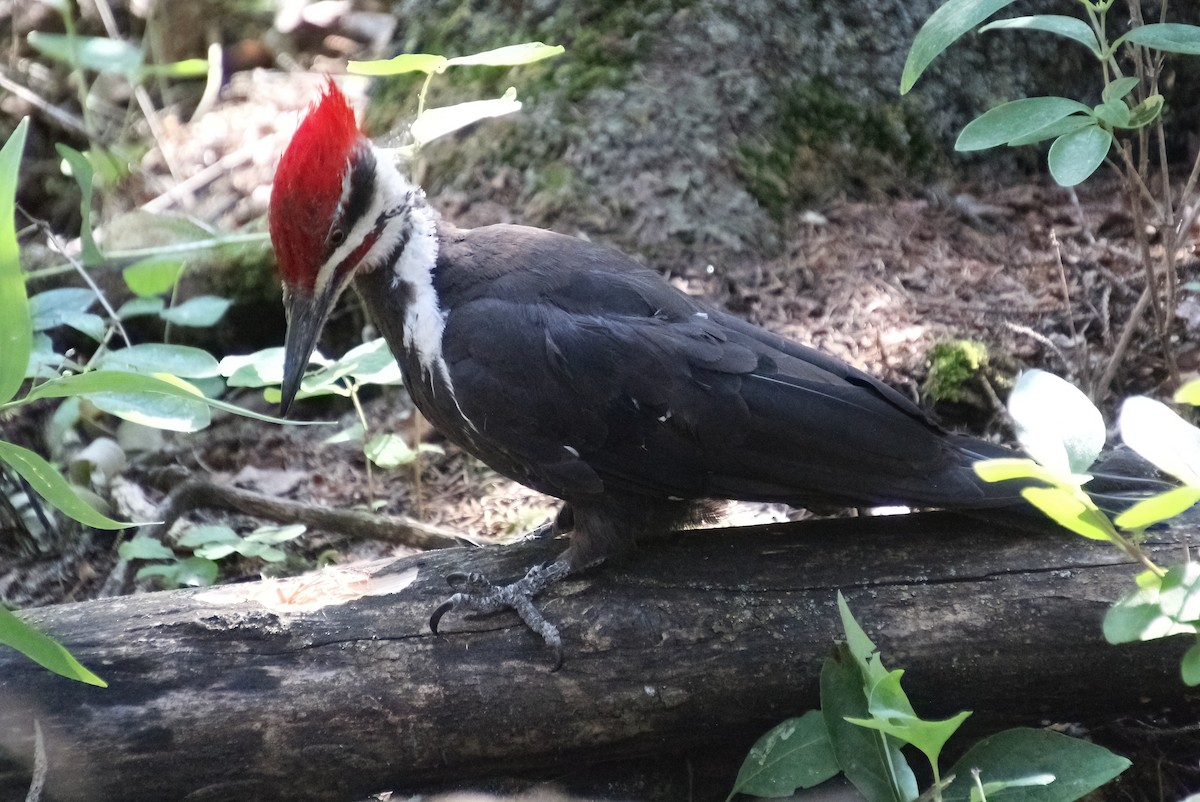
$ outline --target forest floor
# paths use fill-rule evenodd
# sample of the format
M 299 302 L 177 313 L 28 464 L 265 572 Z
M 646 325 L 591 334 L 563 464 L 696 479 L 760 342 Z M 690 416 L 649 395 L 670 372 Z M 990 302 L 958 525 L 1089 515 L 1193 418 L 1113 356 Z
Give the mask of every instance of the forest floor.
M 816 346 L 886 380 L 928 405 L 931 348 L 945 341 L 970 339 L 986 346 L 985 381 L 962 385 L 963 398 L 931 404 L 933 413 L 948 425 L 998 439 L 1010 438 L 998 401 L 1019 369 L 1043 367 L 1093 391 L 1113 357 L 1145 282 L 1130 220 L 1115 185 L 1100 180 L 1075 195 L 1048 182 L 1021 178 L 1010 185 L 975 185 L 866 200 L 841 199 L 796 213 L 782 223 L 783 247 L 772 257 L 654 265 L 681 289 L 791 338 Z M 273 425 L 222 415 L 204 432 L 168 436 L 153 458 L 136 458 L 128 477 L 153 505 L 164 497 L 163 472 L 334 508 L 366 507 L 422 520 L 490 543 L 516 539 L 553 516 L 556 502 L 503 478 L 418 424 L 402 387 L 366 394 L 365 413 L 372 427 L 444 447 L 408 467 L 371 471 L 358 443 L 325 443 L 332 428 Z M 320 80 L 309 73 L 238 72 L 205 114 L 164 124 L 145 163 L 148 180 L 132 206 L 188 215 L 220 231 L 261 230 L 274 164 L 299 115 L 319 90 Z M 0 595 L 23 606 L 89 598 L 117 566 L 113 542 L 96 540 L 86 562 L 56 563 L 49 581 L 35 582 L 30 558 L 12 559 L 0 574 Z M 1109 420 L 1118 399 L 1137 393 L 1167 397 L 1175 387 L 1149 313 L 1123 349 L 1109 385 L 1099 394 Z M 1182 292 L 1169 341 L 1181 375 L 1200 369 L 1200 302 L 1186 283 L 1197 279 L 1196 231 L 1189 231 L 1177 253 Z M 299 571 L 331 559 L 343 563 L 409 553 L 409 548 L 339 532 L 310 531 L 289 547 L 295 552 L 284 570 Z M 528 221 L 522 209 L 506 205 L 498 176 L 480 176 L 477 192 L 431 193 L 431 203 L 461 226 Z M 797 517 L 803 512 L 767 505 L 732 505 L 724 524 Z M 294 415 L 336 421 L 341 429 L 355 420 L 349 403 L 307 402 Z M 30 420 L 4 422 L 6 436 L 36 446 L 49 407 L 39 406 Z M 223 510 L 195 510 L 187 522 L 223 522 L 243 531 L 260 522 Z M 41 147 L 24 169 L 43 176 L 59 169 L 52 148 Z M 255 560 L 223 564 L 222 580 L 253 577 L 264 568 Z M 238 391 L 229 399 L 266 413 L 273 411 L 258 392 Z M 222 323 L 222 349 L 237 352 L 240 320 Z M 356 104 L 366 103 L 365 83 L 350 81 L 345 86 Z M 2 111 L 15 116 L 39 111 L 9 99 Z M 282 306 L 266 311 L 281 339 Z M 55 218 L 64 205 L 47 200 L 44 217 Z

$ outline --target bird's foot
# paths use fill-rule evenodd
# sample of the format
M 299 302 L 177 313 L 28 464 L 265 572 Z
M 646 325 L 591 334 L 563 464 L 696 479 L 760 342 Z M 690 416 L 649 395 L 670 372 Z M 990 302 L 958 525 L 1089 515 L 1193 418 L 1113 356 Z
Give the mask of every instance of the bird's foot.
M 568 561 L 562 559 L 532 567 L 523 578 L 507 585 L 497 586 L 479 573 L 447 575 L 447 581 L 457 591 L 434 612 L 430 620 L 430 629 L 436 635 L 441 618 L 452 609 L 485 614 L 508 609 L 513 610 L 529 628 L 541 637 L 554 654 L 554 664 L 551 671 L 560 669 L 564 658 L 561 637 L 556 626 L 545 618 L 533 603 L 533 597 L 546 587 L 566 577 L 571 571 Z

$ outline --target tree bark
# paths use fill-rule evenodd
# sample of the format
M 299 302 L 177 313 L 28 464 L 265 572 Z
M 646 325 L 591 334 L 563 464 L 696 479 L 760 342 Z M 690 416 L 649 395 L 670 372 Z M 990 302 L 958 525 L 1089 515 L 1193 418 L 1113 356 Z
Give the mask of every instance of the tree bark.
M 0 799 L 21 799 L 30 781 L 36 719 L 43 733 L 48 767 L 44 800 L 352 800 L 377 791 L 451 787 L 498 775 L 604 776 L 595 765 L 665 755 L 721 754 L 735 762 L 692 764 L 693 782 L 711 768 L 713 786 L 694 785 L 699 800 L 731 786 L 738 758 L 767 727 L 816 706 L 819 664 L 840 632 L 835 600 L 839 588 L 890 666 L 906 668 L 905 685 L 919 712 L 930 717 L 970 708 L 981 725 L 1097 720 L 1184 700 L 1177 662 L 1187 644 L 1170 640 L 1117 648 L 1104 643 L 1099 626 L 1107 604 L 1130 588 L 1137 569 L 1113 549 L 1061 532 L 1018 531 L 944 513 L 764 526 L 682 534 L 645 546 L 637 555 L 562 582 L 540 598 L 542 610 L 562 628 L 567 662 L 554 674 L 548 650 L 509 613 L 470 619 L 451 612 L 436 637 L 427 629 L 430 612 L 449 594 L 444 577 L 453 571 L 480 571 L 495 579 L 518 578 L 530 564 L 552 558 L 562 543 L 533 542 L 501 548 L 453 549 L 400 560 L 383 570 L 397 575 L 416 568 L 415 580 L 404 589 L 305 611 L 272 611 L 255 602 L 215 603 L 212 594 L 255 592 L 253 585 L 107 599 L 28 611 L 23 617 L 61 640 L 81 661 L 111 683 L 103 690 L 58 678 L 7 649 L 0 650 Z M 1177 527 L 1153 537 L 1149 548 L 1165 563 L 1179 559 L 1187 528 Z

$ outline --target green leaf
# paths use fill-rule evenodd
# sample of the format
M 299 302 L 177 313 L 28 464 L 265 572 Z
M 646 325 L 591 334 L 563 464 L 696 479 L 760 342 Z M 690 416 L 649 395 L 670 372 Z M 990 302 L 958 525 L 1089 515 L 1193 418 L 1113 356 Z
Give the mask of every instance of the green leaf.
M 1185 653 L 1181 662 L 1181 675 L 1183 680 L 1187 685 L 1192 686 L 1200 685 L 1200 643 L 1192 645 Z
M 1108 611 L 1103 622 L 1103 631 L 1106 639 L 1113 644 L 1151 640 L 1181 634 L 1196 634 L 1199 630 L 1197 624 L 1200 619 L 1200 563 L 1191 562 L 1172 566 L 1157 583 L 1143 584 L 1117 601 Z
M 85 155 L 74 149 L 61 143 L 55 145 L 56 150 L 68 165 L 71 173 L 81 190 L 81 199 L 80 203 L 81 219 L 80 237 L 82 250 L 81 254 L 83 265 L 94 266 L 103 261 L 104 257 L 95 242 L 91 220 L 94 170 L 91 163 Z
M 18 618 L 5 608 L 0 607 L 0 642 L 15 649 L 43 667 L 64 677 L 99 687 L 108 687 L 107 683 L 78 662 L 70 652 L 54 639 L 35 629 Z
M 77 287 L 65 287 L 44 291 L 29 298 L 29 309 L 31 316 L 32 331 L 46 331 L 65 324 L 67 318 L 84 313 L 96 302 L 96 295 L 91 289 Z
M 900 94 L 907 94 L 931 62 L 950 45 L 971 29 L 1016 0 L 949 0 L 935 11 L 916 34 L 904 67 L 900 84 Z
M 158 393 L 131 392 L 127 393 L 90 393 L 86 397 L 97 408 L 124 420 L 162 430 L 188 433 L 202 430 L 211 423 L 211 409 L 202 399 L 191 399 Z
M 1092 109 L 1077 101 L 1060 97 L 1035 97 L 1015 100 L 994 107 L 966 125 L 955 142 L 955 149 L 961 153 L 985 149 L 1023 139 L 1074 114 L 1091 114 Z
M 1069 133 L 1094 124 L 1094 118 L 1089 115 L 1079 114 L 1073 114 L 1056 122 L 1021 137 L 1017 137 L 1006 143 L 1011 147 L 1016 147 L 1034 144 L 1049 139 L 1054 139 L 1064 134 Z
M 304 524 L 293 524 L 289 525 L 268 525 L 260 526 L 246 536 L 245 540 L 249 542 L 259 542 L 273 545 L 293 540 L 306 532 L 307 528 Z
M 741 793 L 762 797 L 779 797 L 791 795 L 796 789 L 810 788 L 835 776 L 840 770 L 832 749 L 821 712 L 809 711 L 801 717 L 788 719 L 770 730 L 756 741 L 740 768 L 730 796 Z
M 1200 431 L 1162 403 L 1143 396 L 1133 396 L 1124 401 L 1118 417 L 1118 426 L 1125 444 L 1162 471 L 1193 487 L 1200 487 Z
M 390 59 L 363 61 L 356 61 L 352 60 L 347 63 L 347 71 L 353 74 L 373 76 L 384 76 L 402 74 L 410 72 L 420 72 L 431 74 L 443 71 L 449 59 L 441 55 L 429 54 L 402 54 Z
M 31 401 L 43 398 L 68 397 L 95 393 L 116 392 L 158 393 L 188 399 L 199 399 L 211 407 L 245 417 L 272 423 L 299 425 L 305 425 L 304 421 L 290 421 L 259 413 L 205 396 L 192 385 L 185 381 L 167 374 L 150 375 L 107 369 L 78 374 L 61 376 L 38 385 L 31 390 L 25 401 Z M 2 409 L 7 405 L 0 405 Z
M 1008 787 L 988 797 L 988 802 L 1073 802 L 1116 777 L 1130 765 L 1129 761 L 1099 746 L 1050 731 L 1024 728 L 1003 731 L 978 742 L 962 756 L 944 776 L 954 775 L 955 779 L 943 795 L 944 802 L 968 802 L 973 784 L 971 770 L 976 767 L 984 784 L 1005 780 Z M 1044 775 L 1054 776 L 1054 782 L 1044 784 Z
M 865 695 L 868 689 L 887 676 L 888 672 L 882 664 L 878 649 L 855 619 L 842 593 L 838 590 L 836 598 L 839 614 L 849 649 L 861 669 L 864 678 L 863 691 Z
M 1144 127 L 1158 118 L 1162 111 L 1164 104 L 1164 97 L 1158 93 L 1148 97 L 1131 110 L 1128 127 L 1134 129 Z
M 210 560 L 198 557 L 190 557 L 167 565 L 160 564 L 144 566 L 135 575 L 139 580 L 155 576 L 161 577 L 166 585 L 176 587 L 180 586 L 199 587 L 208 586 L 214 583 L 219 572 L 218 564 Z
M 207 327 L 215 325 L 223 316 L 233 302 L 228 299 L 210 295 L 201 295 L 189 299 L 183 303 L 164 310 L 159 314 L 163 319 L 177 325 L 192 327 Z
M 159 315 L 165 307 L 165 301 L 159 297 L 135 297 L 125 302 L 117 311 L 118 317 L 123 320 L 133 317 L 148 315 Z
M 1021 495 L 1028 501 L 1061 526 L 1086 538 L 1112 542 L 1118 535 L 1111 522 L 1080 489 L 1070 490 L 1059 487 L 1045 488 L 1029 487 L 1021 489 Z
M 224 357 L 219 364 L 220 374 L 226 378 L 229 387 L 258 387 L 275 386 L 281 384 L 283 377 L 284 347 L 272 347 L 247 355 Z
M 917 716 L 901 686 L 902 669 L 890 672 L 874 685 L 869 695 L 868 709 L 871 718 L 853 718 L 847 719 L 852 723 L 888 734 L 905 743 L 911 744 L 925 754 L 931 764 L 936 770 L 939 755 L 945 743 L 959 728 L 971 712 L 964 711 L 949 719 L 938 721 L 926 721 Z
M 0 440 L 0 459 L 11 467 L 44 499 L 61 512 L 87 526 L 100 529 L 122 529 L 135 524 L 114 520 L 100 513 L 81 499 L 57 470 L 41 456 L 26 448 Z
M 364 454 L 376 465 L 384 469 L 390 469 L 409 464 L 415 460 L 418 452 L 408 446 L 403 437 L 393 434 L 386 433 L 373 436 L 364 444 Z
M 1088 126 L 1059 137 L 1051 145 L 1047 159 L 1051 175 L 1060 186 L 1068 187 L 1077 185 L 1092 175 L 1103 162 L 1113 142 L 1113 137 L 1110 132 L 1098 126 Z
M 1130 120 L 1130 109 L 1122 100 L 1113 100 L 1094 107 L 1093 113 L 1096 118 L 1110 127 L 1119 128 L 1128 127 Z
M 121 544 L 118 549 L 118 554 L 121 559 L 128 560 L 174 560 L 176 555 L 173 551 L 156 538 L 145 536 L 137 536 Z
M 1063 481 L 1068 477 L 1082 477 L 1097 458 L 1106 440 L 1106 428 L 1101 413 L 1084 393 L 1068 382 L 1048 372 L 1036 369 L 1023 372 L 1016 381 L 1008 399 L 1007 407 L 1014 422 L 1015 434 L 1023 449 L 1035 460 Z
M 469 101 L 452 106 L 425 110 L 409 128 L 417 146 L 422 146 L 440 137 L 483 119 L 506 115 L 520 110 L 522 106 L 521 102 L 516 100 L 516 90 L 511 86 L 502 97 L 488 100 Z
M 123 75 L 131 81 L 137 81 L 141 69 L 143 58 L 140 48 L 122 40 L 109 38 L 46 33 L 34 30 L 27 37 L 28 44 L 42 54 L 76 68 Z
M 838 763 L 849 780 L 871 802 L 912 802 L 918 794 L 915 777 L 900 751 L 898 742 L 888 734 L 863 728 L 851 723 L 848 718 L 867 718 L 869 714 L 867 697 L 863 687 L 864 675 L 848 644 L 838 644 L 823 664 L 820 676 L 821 710 L 832 748 Z
M 161 343 L 145 343 L 129 346 L 109 352 L 97 361 L 97 367 L 106 370 L 128 371 L 148 374 L 165 373 L 186 378 L 205 378 L 219 376 L 219 363 L 211 354 L 201 348 Z
M 143 65 L 139 77 L 160 76 L 179 79 L 206 77 L 209 70 L 209 63 L 207 59 L 193 58 L 162 64 Z
M 1173 398 L 1177 403 L 1184 403 L 1195 406 L 1200 406 L 1200 379 L 1195 379 L 1186 383 L 1177 390 Z
M 538 42 L 531 42 L 507 46 L 471 55 L 451 58 L 446 62 L 446 66 L 482 65 L 487 66 L 517 66 L 532 63 L 562 54 L 566 49 L 562 46 L 551 46 Z
M 1091 27 L 1080 18 L 1057 15 L 1035 15 L 1018 17 L 989 23 L 980 29 L 980 33 L 995 30 L 1014 30 L 1023 29 L 1044 31 L 1076 41 L 1084 45 L 1099 59 L 1103 59 L 1104 55 L 1099 42 Z
M 66 313 L 63 317 L 63 324 L 85 335 L 98 342 L 103 342 L 107 330 L 107 325 L 102 318 L 94 314 L 88 313 Z
M 1166 52 L 1190 55 L 1200 55 L 1200 27 L 1178 23 L 1153 23 L 1134 28 L 1114 41 L 1114 49 L 1121 44 L 1134 44 Z
M 0 403 L 6 403 L 16 396 L 24 380 L 33 348 L 30 306 L 20 262 L 19 249 L 15 226 L 15 199 L 21 159 L 29 125 L 28 118 L 22 118 L 0 152 L 0 356 Z
M 1050 471 L 1033 460 L 1025 458 L 997 458 L 975 462 L 972 466 L 976 474 L 986 482 L 995 482 L 1022 479 L 1035 479 L 1054 486 L 1073 485 L 1074 483 L 1064 483 L 1065 477 Z
M 1139 501 L 1116 517 L 1114 524 L 1123 529 L 1140 531 L 1154 524 L 1182 514 L 1200 501 L 1200 487 L 1185 486 L 1170 490 Z
M 184 260 L 173 258 L 152 256 L 138 261 L 125 268 L 122 272 L 124 280 L 128 288 L 137 295 L 142 297 L 159 295 L 170 291 L 175 285 L 184 270 Z
M 1102 92 L 1102 100 L 1106 103 L 1123 99 L 1139 85 L 1140 79 L 1134 76 L 1130 76 L 1116 79 L 1105 86 Z
M 214 544 L 234 544 L 239 543 L 243 540 L 233 529 L 225 525 L 198 525 L 190 528 L 176 540 L 179 546 L 185 548 L 193 548 Z

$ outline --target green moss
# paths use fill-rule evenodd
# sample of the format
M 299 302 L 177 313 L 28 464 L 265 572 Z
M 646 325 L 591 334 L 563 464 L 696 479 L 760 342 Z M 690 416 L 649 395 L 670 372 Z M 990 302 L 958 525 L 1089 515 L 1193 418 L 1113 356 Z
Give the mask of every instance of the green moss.
M 482 13 L 471 0 L 451 0 L 428 4 L 408 18 L 401 52 L 424 52 L 456 56 L 532 40 L 566 46 L 566 53 L 556 58 L 513 69 L 485 67 L 454 68 L 434 78 L 429 101 L 434 106 L 501 95 L 508 86 L 517 85 L 520 98 L 549 93 L 567 103 L 578 103 L 596 88 L 624 86 L 635 64 L 646 60 L 658 36 L 675 13 L 690 4 L 690 0 L 622 0 L 598 4 L 579 1 L 558 3 L 548 16 L 542 5 L 520 1 Z M 380 80 L 366 123 L 376 131 L 394 127 L 394 121 L 415 114 L 417 92 L 424 77 L 413 74 Z
M 799 82 L 784 89 L 778 100 L 774 124 L 766 130 L 743 136 L 737 145 L 735 164 L 746 187 L 775 218 L 781 220 L 794 210 L 844 192 L 857 196 L 890 189 L 912 179 L 927 180 L 943 164 L 944 156 L 910 99 L 874 103 L 858 102 L 821 80 Z
M 946 402 L 976 405 L 980 402 L 980 381 L 985 379 L 988 371 L 989 353 L 986 345 L 974 340 L 959 339 L 938 342 L 931 348 L 928 356 L 929 372 L 921 387 L 922 395 L 933 403 Z

